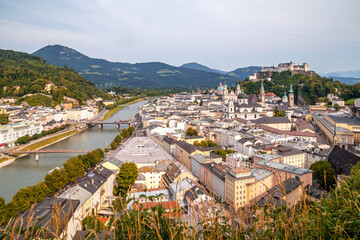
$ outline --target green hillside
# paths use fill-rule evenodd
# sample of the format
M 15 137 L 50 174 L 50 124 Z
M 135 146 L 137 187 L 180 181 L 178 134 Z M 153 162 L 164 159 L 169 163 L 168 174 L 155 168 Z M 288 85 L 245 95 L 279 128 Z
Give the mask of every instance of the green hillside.
M 97 86 L 103 88 L 119 87 L 154 88 L 171 88 L 175 87 L 179 88 L 198 87 L 214 87 L 219 84 L 220 79 L 227 80 L 228 84 L 235 84 L 238 78 L 230 76 L 225 76 L 215 72 L 211 72 L 194 69 L 173 66 L 160 62 L 138 63 L 134 64 L 115 62 L 111 62 L 101 59 L 91 58 L 70 48 L 58 45 L 47 46 L 33 53 L 33 54 L 41 57 L 45 59 L 50 63 L 59 66 L 67 66 L 73 68 L 88 80 L 92 82 Z
M 328 93 L 339 93 L 340 97 L 346 101 L 346 100 L 360 97 L 360 83 L 354 85 L 350 85 L 335 81 L 331 78 L 322 77 L 318 75 L 312 77 L 298 74 L 293 76 L 292 77 L 289 71 L 278 73 L 274 73 L 272 76 L 272 81 L 264 81 L 264 87 L 266 92 L 272 92 L 281 97 L 283 96 L 285 91 L 288 93 L 291 83 L 293 86 L 296 101 L 299 90 L 302 96 L 307 104 L 314 104 L 322 98 L 326 97 Z M 245 81 L 242 85 L 246 93 L 259 93 L 260 86 L 261 82 L 259 81 L 257 82 Z
M 46 93 L 52 95 L 55 102 L 60 102 L 63 96 L 67 96 L 76 99 L 80 102 L 91 98 L 95 96 L 106 96 L 103 92 L 96 88 L 97 87 L 73 70 L 67 67 L 59 67 L 48 64 L 45 60 L 39 57 L 25 53 L 8 50 L 0 50 L 0 97 L 20 97 L 27 94 L 40 93 Z M 49 92 L 45 92 L 44 89 L 46 85 L 49 81 L 53 82 L 57 87 Z

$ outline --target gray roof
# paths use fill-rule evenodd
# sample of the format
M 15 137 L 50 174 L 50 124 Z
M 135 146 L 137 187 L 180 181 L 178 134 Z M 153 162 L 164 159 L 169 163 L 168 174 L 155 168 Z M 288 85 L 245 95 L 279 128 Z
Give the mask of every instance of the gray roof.
M 207 158 L 203 155 L 199 154 L 194 154 L 196 155 L 191 156 L 191 159 L 193 159 L 200 164 L 205 162 L 207 161 L 211 161 L 211 160 Z
M 293 123 L 295 122 L 291 122 L 287 117 L 264 117 L 254 120 L 250 120 L 254 123 L 264 124 L 279 123 Z
M 297 188 L 301 186 L 301 181 L 294 178 L 290 178 L 280 184 L 275 186 L 269 190 L 267 191 L 266 195 L 262 199 L 258 201 L 257 205 L 262 205 L 266 203 L 270 204 L 276 207 L 286 204 L 286 203 L 285 199 L 283 199 L 286 195 L 297 189 Z
M 108 180 L 105 177 L 93 172 L 92 172 L 83 177 L 78 180 L 79 184 L 78 185 L 93 194 Z
M 72 200 L 61 198 L 49 198 L 39 203 L 35 204 L 33 210 L 29 209 L 19 216 L 22 220 L 22 228 L 25 228 L 29 224 L 30 227 L 37 226 L 43 226 L 47 224 L 50 231 L 44 232 L 43 238 L 48 238 L 53 237 L 54 225 L 53 219 L 56 213 L 54 211 L 56 205 L 59 209 L 60 216 L 59 220 L 65 220 L 69 221 L 80 204 L 80 200 Z M 58 234 L 65 230 L 64 227 L 67 223 L 64 222 L 56 224 L 56 227 L 60 226 L 60 231 Z M 16 239 L 23 239 L 25 236 L 17 236 Z M 28 223 L 29 220 L 32 223 Z
M 92 195 L 90 192 L 83 188 L 77 185 L 67 190 L 58 196 L 58 198 L 61 198 L 75 200 L 79 200 L 81 205 L 89 199 Z
M 301 168 L 293 166 L 286 164 L 270 161 L 264 160 L 256 163 L 258 165 L 273 169 L 287 172 L 292 173 L 297 175 L 301 175 L 306 174 L 310 172 L 312 172 L 312 170 Z
M 115 157 L 123 163 L 128 162 L 132 162 L 136 164 L 146 164 L 151 165 L 156 163 L 156 161 L 168 160 L 172 161 L 175 159 L 171 155 L 164 150 L 153 140 L 147 137 L 134 137 L 124 144 L 123 149 L 116 153 Z

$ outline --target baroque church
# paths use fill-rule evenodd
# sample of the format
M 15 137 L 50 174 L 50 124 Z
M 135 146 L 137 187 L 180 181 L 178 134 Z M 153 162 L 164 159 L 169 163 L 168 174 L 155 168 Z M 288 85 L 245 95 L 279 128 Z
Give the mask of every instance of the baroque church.
M 224 104 L 224 118 L 228 119 L 239 118 L 248 120 L 252 120 L 257 119 L 262 117 L 262 113 L 265 107 L 265 91 L 264 86 L 262 80 L 260 90 L 260 102 L 252 102 L 248 100 L 248 96 L 241 88 L 238 82 L 236 86 L 235 91 L 231 90 L 229 91 L 228 87 L 225 81 L 225 84 L 220 83 L 216 90 L 216 94 L 221 98 Z M 290 87 L 289 96 L 286 95 L 286 91 L 283 99 L 282 97 L 282 102 L 290 107 L 294 107 L 294 95 L 292 85 Z

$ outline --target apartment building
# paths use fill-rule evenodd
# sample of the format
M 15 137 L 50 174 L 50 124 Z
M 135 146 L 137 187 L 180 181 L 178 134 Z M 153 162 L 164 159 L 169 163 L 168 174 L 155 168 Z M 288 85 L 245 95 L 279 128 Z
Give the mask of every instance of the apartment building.
M 253 168 L 252 170 L 248 169 L 237 168 L 229 170 L 225 177 L 225 200 L 235 211 L 244 206 L 252 201 L 256 201 L 256 199 L 261 197 L 267 190 L 273 187 L 273 173 L 265 169 Z

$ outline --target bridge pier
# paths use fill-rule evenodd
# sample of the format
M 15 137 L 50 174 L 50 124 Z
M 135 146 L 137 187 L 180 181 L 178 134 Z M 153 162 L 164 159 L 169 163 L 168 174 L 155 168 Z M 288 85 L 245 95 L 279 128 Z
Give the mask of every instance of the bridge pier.
M 35 160 L 38 161 L 39 161 L 39 154 L 37 152 L 35 155 Z
M 120 124 L 116 124 L 116 128 L 119 129 L 120 129 Z
M 99 124 L 99 127 L 100 129 L 103 128 L 103 124 Z

